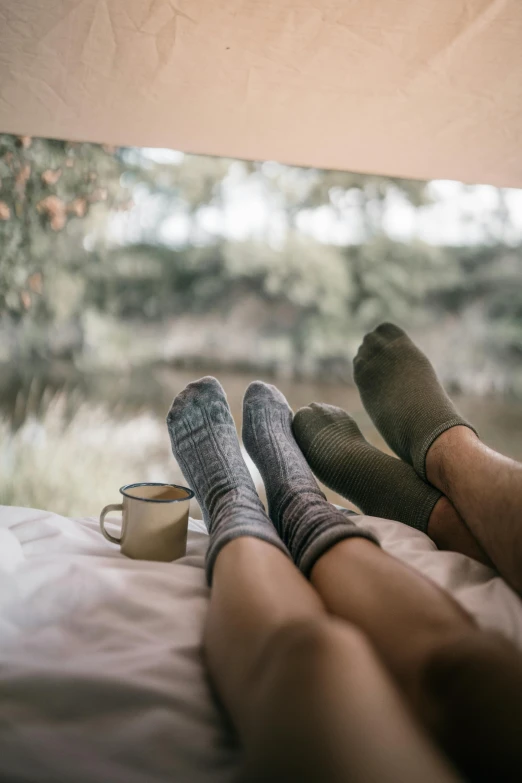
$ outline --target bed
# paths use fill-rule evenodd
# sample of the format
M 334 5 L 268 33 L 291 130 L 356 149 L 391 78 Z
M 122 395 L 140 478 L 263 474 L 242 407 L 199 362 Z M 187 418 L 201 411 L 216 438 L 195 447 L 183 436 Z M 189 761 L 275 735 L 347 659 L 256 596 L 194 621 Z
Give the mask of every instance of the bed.
M 86 783 L 94 781 L 224 783 L 232 780 L 237 769 L 239 752 L 235 737 L 210 688 L 204 668 L 201 643 L 208 598 L 203 566 L 208 537 L 202 522 L 190 520 L 187 555 L 173 564 L 129 560 L 101 536 L 96 519 L 69 519 L 46 511 L 2 506 L 0 514 L 0 779 L 12 781 L 42 781 Z M 522 649 L 522 603 L 496 573 L 460 554 L 439 552 L 425 535 L 395 522 L 369 517 L 356 518 L 375 532 L 386 551 L 411 564 L 444 587 L 475 616 L 481 626 L 502 631 Z

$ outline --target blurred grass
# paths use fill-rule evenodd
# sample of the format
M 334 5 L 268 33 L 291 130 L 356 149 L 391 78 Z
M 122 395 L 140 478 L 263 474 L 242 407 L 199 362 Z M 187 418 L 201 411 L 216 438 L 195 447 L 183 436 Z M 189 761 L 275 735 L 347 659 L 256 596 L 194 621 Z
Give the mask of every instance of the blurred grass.
M 44 509 L 70 517 L 97 516 L 105 504 L 119 502 L 119 486 L 144 480 L 187 484 L 172 455 L 165 417 L 171 401 L 195 376 L 192 371 L 149 370 L 140 374 L 119 372 L 93 378 L 51 381 L 48 377 L 9 380 L 0 419 L 0 504 Z M 459 409 L 478 429 L 484 442 L 515 459 L 522 460 L 522 442 L 518 435 L 522 427 L 522 409 L 519 402 L 506 399 L 458 395 L 455 401 Z M 364 410 L 356 389 L 350 386 L 299 382 L 288 379 L 276 382 L 294 410 L 315 400 L 343 407 L 354 415 L 367 439 L 380 449 L 387 449 Z M 254 376 L 219 373 L 219 377 L 226 389 L 232 413 L 239 431 L 241 427 L 243 392 Z M 263 501 L 264 494 L 261 480 L 251 461 L 246 459 Z M 190 514 L 198 519 L 201 515 L 198 505 L 193 501 Z M 346 504 L 338 495 L 325 491 L 331 501 Z
M 37 418 L 31 416 L 14 432 L 5 416 L 0 419 L 0 468 L 2 479 L 0 486 L 0 504 L 44 508 L 66 516 L 97 516 L 105 504 L 119 501 L 118 488 L 127 483 L 142 481 L 162 481 L 186 483 L 171 453 L 166 423 L 150 412 L 139 413 L 124 421 L 115 420 L 104 406 L 95 406 L 86 402 L 80 403 L 72 417 L 67 409 L 67 395 L 59 394 L 52 399 L 44 413 Z

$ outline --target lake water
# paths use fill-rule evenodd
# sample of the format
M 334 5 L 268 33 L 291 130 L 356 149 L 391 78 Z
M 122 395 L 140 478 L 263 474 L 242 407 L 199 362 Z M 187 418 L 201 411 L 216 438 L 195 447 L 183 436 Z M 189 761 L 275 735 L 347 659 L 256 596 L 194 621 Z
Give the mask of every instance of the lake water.
M 188 383 L 201 375 L 200 371 L 180 371 L 158 367 L 118 373 L 83 373 L 68 366 L 43 366 L 18 369 L 3 367 L 0 384 L 0 503 L 38 507 L 73 516 L 97 515 L 105 503 L 118 502 L 118 486 L 135 481 L 185 481 L 171 454 L 165 418 L 173 397 Z M 476 427 L 484 441 L 501 452 L 522 461 L 522 403 L 500 398 L 456 397 L 455 401 L 459 409 Z M 387 449 L 363 408 L 356 389 L 348 386 L 277 380 L 277 384 L 294 410 L 315 400 L 343 407 L 355 417 L 367 439 L 379 448 Z M 227 393 L 236 425 L 240 430 L 242 398 L 245 388 L 255 376 L 216 372 Z M 342 502 L 333 493 L 327 492 L 331 500 Z M 191 513 L 200 516 L 195 505 Z

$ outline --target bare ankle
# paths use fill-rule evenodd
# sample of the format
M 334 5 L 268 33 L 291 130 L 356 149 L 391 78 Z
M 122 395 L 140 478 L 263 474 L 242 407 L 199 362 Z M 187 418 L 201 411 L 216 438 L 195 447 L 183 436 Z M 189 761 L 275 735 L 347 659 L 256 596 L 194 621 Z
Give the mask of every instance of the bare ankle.
M 428 534 L 437 545 L 439 549 L 445 550 L 453 548 L 449 545 L 452 539 L 454 530 L 459 527 L 462 522 L 461 518 L 456 510 L 445 496 L 441 496 L 435 505 L 430 516 L 427 530 Z
M 455 508 L 446 497 L 442 496 L 435 505 L 429 518 L 427 533 L 440 550 L 452 551 L 467 555 L 485 565 L 491 566 L 491 561 L 484 552 Z
M 432 444 L 427 452 L 425 464 L 426 468 L 426 477 L 431 484 L 441 490 L 444 494 L 448 495 L 450 491 L 446 468 L 448 457 L 453 457 L 474 442 L 478 441 L 477 435 L 469 428 L 465 426 L 456 426 L 447 430 L 438 437 Z

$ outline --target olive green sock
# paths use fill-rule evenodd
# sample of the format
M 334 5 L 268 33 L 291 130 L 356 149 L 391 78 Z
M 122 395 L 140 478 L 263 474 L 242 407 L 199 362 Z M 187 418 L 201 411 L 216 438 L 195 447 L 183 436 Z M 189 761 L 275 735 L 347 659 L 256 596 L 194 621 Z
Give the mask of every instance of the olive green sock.
M 426 478 L 425 460 L 428 450 L 437 437 L 447 430 L 458 425 L 466 426 L 475 431 L 459 414 L 440 384 L 429 360 L 415 345 L 404 331 L 393 324 L 384 323 L 366 336 L 354 360 L 354 378 L 357 385 L 365 408 L 388 445 L 401 459 L 411 464 L 422 479 Z
M 327 486 L 352 502 L 365 514 L 400 521 L 426 533 L 430 515 L 441 493 L 420 479 L 409 465 L 380 451 L 366 441 L 353 418 L 341 409 L 330 405 L 312 403 L 296 413 L 293 422 L 294 437 L 316 476 Z

